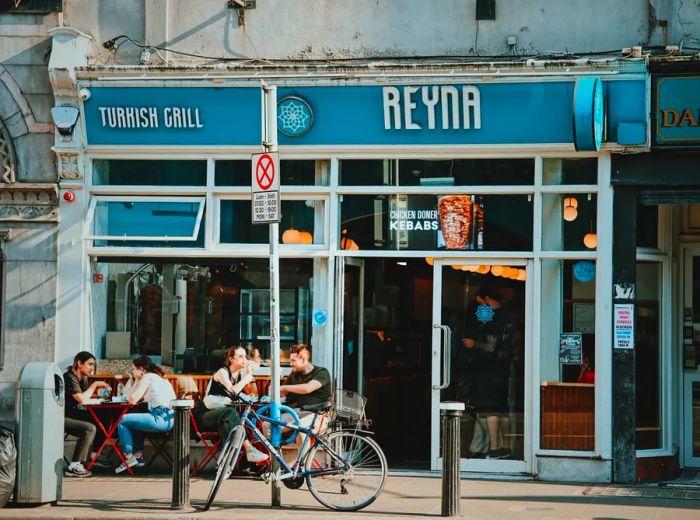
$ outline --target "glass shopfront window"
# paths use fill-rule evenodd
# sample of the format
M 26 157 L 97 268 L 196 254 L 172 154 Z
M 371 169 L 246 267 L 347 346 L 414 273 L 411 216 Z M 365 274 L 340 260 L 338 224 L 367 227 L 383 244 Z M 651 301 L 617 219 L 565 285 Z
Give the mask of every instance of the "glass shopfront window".
M 152 247 L 165 245 L 169 246 L 202 247 L 203 239 L 204 197 L 95 197 L 91 202 L 87 219 L 91 232 L 86 238 L 94 240 L 94 246 L 128 245 Z
M 591 261 L 555 260 L 542 260 L 542 289 L 540 353 L 540 448 L 554 450 L 594 451 L 595 446 L 595 320 L 596 316 L 595 299 L 595 263 Z
M 341 162 L 340 184 L 344 186 L 457 186 L 480 185 L 531 185 L 534 181 L 534 161 L 530 159 L 463 159 L 429 160 L 408 159 L 404 160 L 386 159 L 384 160 L 345 160 Z
M 324 245 L 325 241 L 324 232 L 325 200 L 309 198 L 304 200 L 281 200 L 281 209 L 282 217 L 279 227 L 279 240 L 281 244 Z M 267 244 L 269 240 L 268 226 L 251 224 L 251 203 L 249 199 L 225 199 L 220 201 L 220 221 L 219 242 L 223 244 Z
M 543 249 L 551 251 L 555 250 L 576 251 L 591 251 L 597 249 L 597 196 L 591 193 L 563 194 L 552 194 L 546 193 L 542 195 L 543 205 Z
M 343 195 L 341 202 L 341 248 L 365 250 L 409 250 L 528 251 L 532 249 L 533 214 L 531 196 L 526 195 Z
M 240 259 L 224 262 L 204 261 L 172 262 L 164 259 L 124 263 L 101 260 L 95 266 L 91 287 L 94 343 L 108 358 L 127 358 L 132 355 L 145 354 L 159 356 L 174 363 L 176 368 L 185 372 L 208 372 L 221 364 L 226 349 L 233 345 L 251 346 L 260 350 L 265 366 L 270 357 L 269 298 L 269 263 L 267 259 Z M 309 343 L 311 339 L 311 314 L 313 295 L 314 259 L 281 259 L 280 264 L 280 311 L 281 361 L 287 363 L 289 349 L 293 343 L 302 342 Z
M 317 171 L 317 161 L 311 160 L 281 160 L 280 165 L 281 174 L 280 181 L 282 185 L 296 186 L 324 186 L 328 184 L 328 175 L 321 162 Z M 215 186 L 251 186 L 251 160 L 216 160 L 215 165 Z
M 597 184 L 597 158 L 548 158 L 543 160 L 543 183 L 549 185 L 553 184 L 572 185 L 593 185 Z
M 206 186 L 207 162 L 203 160 L 133 160 L 95 159 L 93 163 L 93 185 L 123 185 L 140 186 L 144 185 L 159 186 Z

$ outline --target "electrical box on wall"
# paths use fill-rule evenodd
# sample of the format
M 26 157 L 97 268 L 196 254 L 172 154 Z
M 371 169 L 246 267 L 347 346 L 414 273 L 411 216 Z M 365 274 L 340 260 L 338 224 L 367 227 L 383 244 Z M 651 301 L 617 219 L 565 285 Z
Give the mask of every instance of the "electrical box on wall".
M 496 16 L 495 9 L 495 0 L 476 0 L 476 20 L 495 20 Z

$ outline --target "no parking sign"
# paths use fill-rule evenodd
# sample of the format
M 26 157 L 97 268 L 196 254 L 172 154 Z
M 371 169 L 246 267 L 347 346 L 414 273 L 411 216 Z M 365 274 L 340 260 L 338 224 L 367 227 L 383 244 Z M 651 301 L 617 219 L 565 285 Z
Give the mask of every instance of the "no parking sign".
M 252 223 L 276 223 L 280 221 L 279 164 L 279 156 L 277 152 L 271 152 L 267 153 L 257 154 L 252 155 L 252 176 L 251 180 L 252 194 Z

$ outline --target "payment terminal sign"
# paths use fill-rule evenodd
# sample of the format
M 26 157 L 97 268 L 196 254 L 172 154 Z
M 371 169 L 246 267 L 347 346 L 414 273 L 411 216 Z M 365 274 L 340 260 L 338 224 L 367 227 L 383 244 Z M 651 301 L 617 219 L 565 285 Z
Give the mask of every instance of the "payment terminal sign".
M 252 223 L 275 223 L 280 221 L 279 160 L 279 156 L 277 152 L 272 153 L 252 154 L 252 177 L 251 181 L 252 193 Z

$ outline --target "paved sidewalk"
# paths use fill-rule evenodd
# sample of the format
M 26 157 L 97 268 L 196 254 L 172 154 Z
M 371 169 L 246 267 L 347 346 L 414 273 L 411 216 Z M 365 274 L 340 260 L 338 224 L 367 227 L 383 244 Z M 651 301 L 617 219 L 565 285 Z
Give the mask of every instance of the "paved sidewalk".
M 198 478 L 191 481 L 191 494 L 193 509 L 185 512 L 170 511 L 171 480 L 167 478 L 105 476 L 81 480 L 65 480 L 64 499 L 54 506 L 48 505 L 31 508 L 8 508 L 0 510 L 0 518 L 21 518 L 64 519 L 80 518 L 104 520 L 130 518 L 177 519 L 181 518 L 206 519 L 330 518 L 409 518 L 440 517 L 440 478 L 390 476 L 383 493 L 375 503 L 359 513 L 339 513 L 328 510 L 315 501 L 305 486 L 298 490 L 282 489 L 283 509 L 270 509 L 270 488 L 263 481 L 244 479 L 229 480 L 223 484 L 218 496 L 218 502 L 206 513 L 198 511 L 210 488 L 211 480 Z M 462 480 L 462 514 L 465 519 L 542 520 L 615 520 L 626 519 L 700 520 L 700 499 L 692 492 L 679 490 L 661 495 L 656 488 L 556 484 L 526 481 Z

